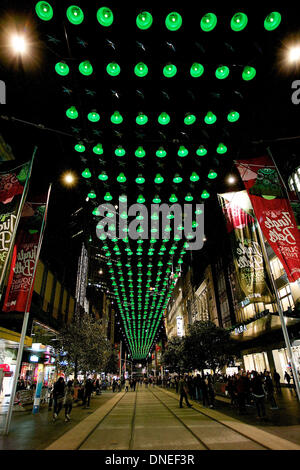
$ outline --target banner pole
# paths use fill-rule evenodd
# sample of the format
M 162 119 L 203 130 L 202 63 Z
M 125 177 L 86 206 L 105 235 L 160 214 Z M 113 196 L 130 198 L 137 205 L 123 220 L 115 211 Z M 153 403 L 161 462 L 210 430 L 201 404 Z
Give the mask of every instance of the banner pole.
M 291 346 L 287 328 L 285 322 L 282 309 L 279 298 L 277 289 L 274 278 L 272 272 L 269 258 L 266 250 L 264 238 L 259 224 L 257 218 L 255 217 L 256 222 L 263 252 L 266 264 L 267 264 L 271 282 L 275 294 L 277 306 L 278 311 L 281 323 L 281 326 L 286 346 L 290 360 L 291 364 L 296 392 L 298 400 L 300 401 L 300 388 L 298 376 L 296 367 L 294 362 L 293 353 Z
M 18 378 L 20 369 L 24 346 L 25 339 L 29 316 L 29 308 L 28 310 L 30 295 L 33 287 L 37 265 L 41 248 L 44 233 L 45 225 L 48 209 L 49 200 L 52 186 L 52 184 L 50 184 L 47 197 L 46 207 L 41 228 L 41 233 L 37 250 L 33 273 L 27 297 L 23 322 L 21 335 L 17 358 L 16 366 L 13 381 L 11 392 L 8 412 L 6 418 L 4 433 L 6 436 L 9 432 L 11 420 L 17 383 Z
M 28 187 L 28 183 L 31 175 L 33 163 L 37 149 L 37 146 L 35 146 L 34 149 L 29 169 L 23 191 L 17 214 L 13 232 L 11 241 L 9 249 L 3 268 L 0 280 L 0 302 L 3 294 L 3 285 L 7 269 L 12 255 L 16 233 L 19 222 L 23 208 L 24 203 L 27 195 Z

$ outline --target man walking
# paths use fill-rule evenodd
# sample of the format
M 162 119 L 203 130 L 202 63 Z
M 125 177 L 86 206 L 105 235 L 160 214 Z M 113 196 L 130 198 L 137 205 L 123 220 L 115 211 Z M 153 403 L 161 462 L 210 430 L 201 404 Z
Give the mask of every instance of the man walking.
M 274 371 L 274 376 L 273 374 L 276 390 L 279 393 L 281 393 L 281 388 L 280 379 L 281 381 L 280 375 L 276 370 L 275 368 Z
M 87 379 L 85 386 L 84 404 L 85 404 L 84 408 L 90 408 L 90 400 L 93 389 L 93 384 L 91 379 Z
M 180 408 L 184 407 L 182 406 L 183 398 L 185 399 L 186 404 L 188 407 L 192 407 L 193 406 L 189 403 L 187 395 L 188 390 L 186 380 L 182 377 L 181 376 L 179 382 L 178 386 L 178 390 L 180 395 L 180 399 L 179 404 Z
M 60 377 L 54 385 L 53 393 L 54 409 L 53 418 L 53 422 L 55 422 L 62 408 L 64 399 L 65 386 L 65 382 L 63 377 Z

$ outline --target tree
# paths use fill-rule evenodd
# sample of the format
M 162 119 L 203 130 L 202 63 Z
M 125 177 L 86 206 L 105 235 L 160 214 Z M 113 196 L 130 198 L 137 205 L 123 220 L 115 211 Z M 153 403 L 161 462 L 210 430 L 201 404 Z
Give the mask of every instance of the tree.
M 179 372 L 184 368 L 185 359 L 184 361 L 184 350 L 183 345 L 184 347 L 183 339 L 180 337 L 174 337 L 169 340 L 166 348 L 162 356 L 162 363 L 164 366 L 169 368 L 169 370 Z
M 197 321 L 189 326 L 188 334 L 184 339 L 184 355 L 186 367 L 190 369 L 197 369 L 203 371 L 203 369 L 211 369 L 215 372 L 216 370 L 224 367 L 228 362 L 232 356 L 232 342 L 229 331 L 219 327 L 210 321 Z
M 105 366 L 104 372 L 107 374 L 109 373 L 114 374 L 118 373 L 119 369 L 119 360 L 117 354 L 114 350 L 112 350 L 108 358 L 107 362 Z
M 79 370 L 85 375 L 92 373 L 102 372 L 105 368 L 107 362 L 111 351 L 111 345 L 104 335 L 102 326 L 100 321 L 95 319 L 86 312 L 80 315 L 76 315 L 73 322 L 65 327 L 59 332 L 58 339 L 58 343 L 60 354 L 65 353 L 64 360 L 67 362 L 68 372 L 71 368 L 74 372 L 75 380 Z

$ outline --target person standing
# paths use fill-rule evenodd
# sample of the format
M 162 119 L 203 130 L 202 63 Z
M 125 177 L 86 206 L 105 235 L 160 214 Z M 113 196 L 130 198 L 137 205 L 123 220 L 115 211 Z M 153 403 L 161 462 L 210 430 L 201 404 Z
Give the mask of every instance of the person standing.
M 59 378 L 56 383 L 55 381 L 53 392 L 54 411 L 53 414 L 53 422 L 55 422 L 62 408 L 64 399 L 65 386 L 65 382 L 63 377 L 59 377 Z
M 70 420 L 70 416 L 72 409 L 74 393 L 73 381 L 71 380 L 69 380 L 66 387 L 65 392 L 64 400 L 65 412 L 65 422 L 71 421 Z
M 90 408 L 90 403 L 91 395 L 93 391 L 93 383 L 91 379 L 87 379 L 85 384 L 84 391 L 84 408 Z
M 180 408 L 184 407 L 182 406 L 183 398 L 185 399 L 186 404 L 188 407 L 192 407 L 193 406 L 189 403 L 187 395 L 188 391 L 187 383 L 185 379 L 182 376 L 179 380 L 178 389 L 180 396 L 179 404 Z
M 279 393 L 281 393 L 281 386 L 280 379 L 281 381 L 280 375 L 276 370 L 275 368 L 274 371 L 274 376 L 273 374 L 276 390 Z
M 253 395 L 257 410 L 258 416 L 258 418 L 265 418 L 266 416 L 264 401 L 265 395 L 262 382 L 261 376 L 258 375 L 257 371 L 253 371 L 253 377 L 251 381 L 251 390 Z

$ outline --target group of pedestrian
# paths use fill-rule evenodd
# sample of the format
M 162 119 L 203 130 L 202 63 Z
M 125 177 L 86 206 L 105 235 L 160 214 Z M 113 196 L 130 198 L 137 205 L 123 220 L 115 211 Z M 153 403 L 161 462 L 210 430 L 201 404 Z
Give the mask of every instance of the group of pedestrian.
M 188 396 L 193 400 L 202 401 L 203 406 L 207 406 L 214 409 L 215 403 L 215 394 L 212 377 L 210 375 L 202 376 L 198 374 L 194 376 L 187 375 L 181 376 L 177 376 L 171 381 L 170 385 L 176 389 L 176 393 L 179 393 L 180 397 L 179 406 L 182 407 L 183 398 L 185 399 L 187 406 L 191 406 L 188 401 L 187 396 Z

